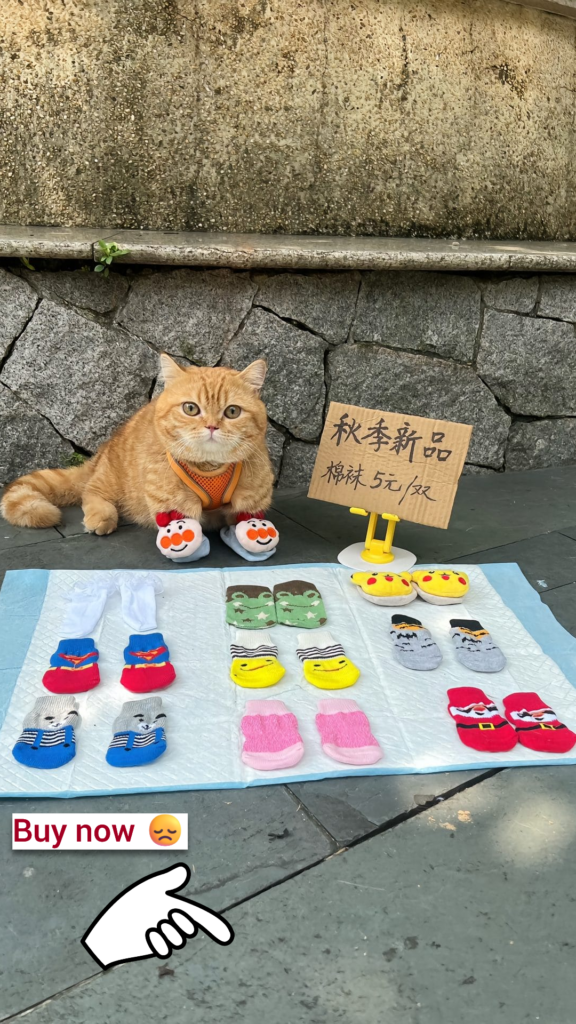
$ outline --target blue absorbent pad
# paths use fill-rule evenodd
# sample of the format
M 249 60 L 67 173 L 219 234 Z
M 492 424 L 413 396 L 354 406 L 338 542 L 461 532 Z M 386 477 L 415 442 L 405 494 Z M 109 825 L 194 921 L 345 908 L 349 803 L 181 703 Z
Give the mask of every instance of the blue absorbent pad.
M 576 731 L 576 640 L 561 627 L 514 563 L 455 567 L 470 575 L 470 590 L 463 604 L 439 607 L 417 599 L 409 609 L 430 630 L 444 657 L 436 671 L 415 673 L 395 661 L 389 627 L 394 608 L 369 604 L 350 581 L 351 571 L 339 565 L 311 564 L 281 566 L 249 565 L 232 569 L 201 568 L 161 573 L 165 591 L 158 598 L 158 629 L 169 648 L 177 679 L 161 696 L 170 724 L 170 741 L 161 758 L 130 771 L 106 762 L 114 724 L 126 695 L 120 681 L 129 631 L 123 622 L 118 595 L 111 596 L 95 638 L 100 654 L 101 684 L 77 697 L 82 723 L 76 737 L 76 755 L 70 762 L 47 773 L 19 763 L 11 756 L 25 717 L 43 691 L 41 679 L 59 642 L 67 595 L 74 583 L 98 576 L 98 571 L 24 570 L 7 573 L 0 595 L 0 797 L 66 797 L 154 791 L 232 788 L 355 775 L 401 774 L 511 766 L 576 763 L 576 747 L 565 756 L 538 754 L 518 745 L 508 753 L 488 755 L 465 748 L 447 711 L 446 689 L 464 685 L 480 687 L 501 706 L 502 697 L 519 690 L 536 690 L 565 724 Z M 259 584 L 271 587 L 297 577 L 319 588 L 326 607 L 330 632 L 362 672 L 357 684 L 343 692 L 320 691 L 305 681 L 297 654 L 297 630 L 278 625 L 269 630 L 287 674 L 277 686 L 257 691 L 238 688 L 229 677 L 230 645 L 235 633 L 225 622 L 226 587 Z M 304 757 L 295 768 L 263 773 L 242 763 L 240 722 L 248 699 L 280 698 L 296 716 L 305 747 Z M 384 754 L 381 762 L 360 768 L 334 762 L 322 751 L 315 724 L 318 700 L 327 696 L 353 698 L 368 717 Z M 503 651 L 508 662 L 504 671 L 487 676 L 463 668 L 457 660 L 448 630 L 451 617 L 478 619 Z

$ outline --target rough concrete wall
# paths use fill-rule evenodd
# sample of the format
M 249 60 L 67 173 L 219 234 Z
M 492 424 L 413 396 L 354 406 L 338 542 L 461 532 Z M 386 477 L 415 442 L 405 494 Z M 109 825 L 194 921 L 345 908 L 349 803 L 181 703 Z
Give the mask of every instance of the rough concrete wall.
M 474 426 L 467 471 L 484 473 L 576 463 L 576 372 L 573 354 L 576 341 L 576 275 L 500 276 L 413 272 L 251 273 L 216 270 L 127 268 L 104 279 L 87 270 L 41 269 L 40 260 L 34 272 L 4 263 L 0 277 L 0 484 L 32 468 L 67 463 L 78 452 L 93 452 L 123 420 L 149 399 L 157 387 L 158 351 L 166 350 L 183 363 L 223 364 L 239 368 L 264 355 L 270 369 L 263 393 L 270 414 L 269 445 L 281 486 L 307 486 L 330 399 L 394 411 L 463 421 Z
M 576 26 L 573 21 L 497 0 L 493 0 L 295 0 L 2 0 L 0 14 L 0 223 L 351 234 L 477 235 L 498 238 L 576 238 L 574 135 Z

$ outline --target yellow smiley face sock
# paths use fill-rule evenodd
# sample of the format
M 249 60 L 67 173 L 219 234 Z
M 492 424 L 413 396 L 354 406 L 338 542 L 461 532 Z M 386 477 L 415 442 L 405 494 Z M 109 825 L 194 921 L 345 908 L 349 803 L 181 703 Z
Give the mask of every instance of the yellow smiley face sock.
M 237 630 L 235 643 L 231 644 L 231 656 L 232 660 L 230 672 L 231 678 L 237 685 L 247 688 L 263 688 L 272 686 L 279 682 L 285 674 L 285 670 L 278 660 L 278 648 L 273 644 L 269 633 L 260 631 L 256 634 L 246 630 Z
M 298 634 L 298 656 L 303 663 L 303 671 L 305 679 L 313 685 L 322 689 L 342 689 L 353 685 L 359 677 L 360 671 L 346 655 L 343 646 L 335 642 L 329 630 L 320 629 L 311 632 Z

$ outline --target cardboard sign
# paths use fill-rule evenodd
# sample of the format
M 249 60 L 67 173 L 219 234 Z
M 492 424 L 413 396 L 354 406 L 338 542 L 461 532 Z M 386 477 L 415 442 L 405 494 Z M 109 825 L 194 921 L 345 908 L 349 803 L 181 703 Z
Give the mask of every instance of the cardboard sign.
M 394 513 L 403 519 L 425 525 L 447 528 L 458 484 L 468 449 L 472 428 L 468 425 L 370 409 L 332 402 L 329 408 L 308 493 L 309 497 L 368 511 Z

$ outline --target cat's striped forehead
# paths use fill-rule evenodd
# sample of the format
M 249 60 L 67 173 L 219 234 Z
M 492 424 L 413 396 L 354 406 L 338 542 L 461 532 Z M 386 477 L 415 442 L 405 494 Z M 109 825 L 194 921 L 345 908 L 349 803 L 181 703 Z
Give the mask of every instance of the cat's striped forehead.
M 166 385 L 165 392 L 167 397 L 173 397 L 175 402 L 194 401 L 202 408 L 222 409 L 233 402 L 241 403 L 248 411 L 260 405 L 260 397 L 241 378 L 237 372 L 224 367 L 213 367 L 207 368 L 191 367 L 176 381 Z

